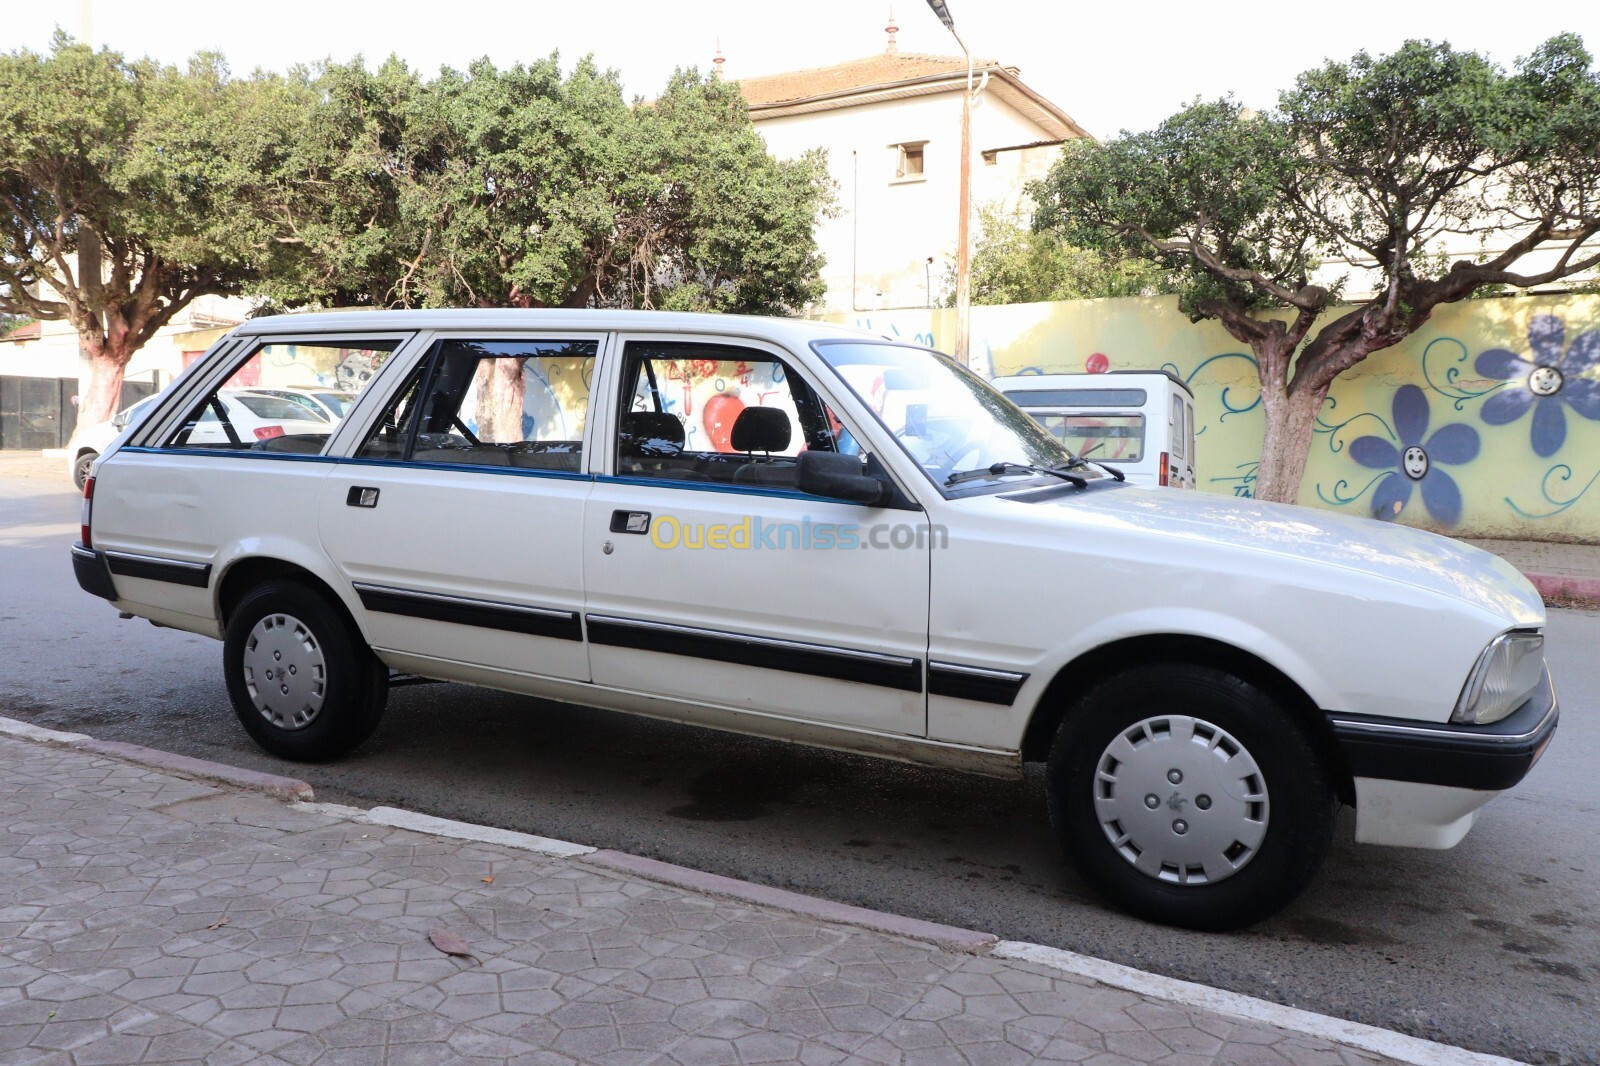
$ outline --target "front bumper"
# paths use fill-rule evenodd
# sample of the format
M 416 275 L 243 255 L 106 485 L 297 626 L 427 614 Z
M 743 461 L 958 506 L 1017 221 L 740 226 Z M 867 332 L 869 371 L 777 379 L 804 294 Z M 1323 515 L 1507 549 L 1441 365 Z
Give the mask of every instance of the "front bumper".
M 1542 755 L 1556 730 L 1560 710 L 1547 668 L 1539 686 L 1524 704 L 1503 720 L 1487 725 L 1434 724 L 1380 717 L 1331 714 L 1327 718 L 1353 777 L 1488 792 L 1504 791 L 1518 784 Z

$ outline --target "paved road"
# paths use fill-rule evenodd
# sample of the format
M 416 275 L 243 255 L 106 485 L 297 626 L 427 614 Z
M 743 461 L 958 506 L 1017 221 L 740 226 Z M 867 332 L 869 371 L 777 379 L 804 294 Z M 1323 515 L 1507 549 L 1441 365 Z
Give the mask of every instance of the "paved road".
M 48 725 L 307 778 L 324 799 L 370 805 L 382 802 L 657 857 L 697 868 L 1064 948 L 1321 1012 L 1534 1062 L 1600 1063 L 1600 701 L 1600 613 L 1552 611 L 1549 653 L 1566 712 L 1556 743 L 1519 790 L 1491 804 L 1463 845 L 1446 853 L 1355 847 L 1348 814 L 1328 864 L 1309 892 L 1285 914 L 1246 933 L 1211 937 L 1160 928 L 1123 917 L 1100 904 L 1060 858 L 1045 820 L 1039 779 L 1006 783 L 825 753 L 455 686 L 430 685 L 396 690 L 380 733 L 354 757 L 330 767 L 295 767 L 264 756 L 245 739 L 226 703 L 218 643 L 117 618 L 72 582 L 66 549 L 76 531 L 77 502 L 69 490 L 47 480 L 0 477 L 0 712 Z

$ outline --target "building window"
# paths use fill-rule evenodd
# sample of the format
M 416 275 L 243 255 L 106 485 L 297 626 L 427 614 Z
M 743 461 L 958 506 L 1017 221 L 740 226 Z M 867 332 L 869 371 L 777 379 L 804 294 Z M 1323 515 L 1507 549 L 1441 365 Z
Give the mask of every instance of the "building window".
M 926 141 L 904 143 L 894 146 L 897 150 L 896 180 L 922 180 L 925 176 L 924 172 L 925 160 L 924 156 Z

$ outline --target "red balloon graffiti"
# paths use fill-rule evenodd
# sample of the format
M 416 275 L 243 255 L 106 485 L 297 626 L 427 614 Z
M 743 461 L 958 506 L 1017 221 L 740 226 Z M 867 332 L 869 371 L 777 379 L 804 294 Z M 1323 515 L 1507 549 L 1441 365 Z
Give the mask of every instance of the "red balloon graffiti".
M 727 393 L 718 393 L 709 398 L 705 404 L 702 415 L 703 423 L 709 439 L 716 451 L 723 453 L 732 452 L 731 431 L 734 423 L 745 406 L 744 402 L 735 395 Z
M 1090 355 L 1086 361 L 1085 367 L 1088 373 L 1106 373 L 1109 369 L 1109 357 L 1102 353 L 1097 352 Z

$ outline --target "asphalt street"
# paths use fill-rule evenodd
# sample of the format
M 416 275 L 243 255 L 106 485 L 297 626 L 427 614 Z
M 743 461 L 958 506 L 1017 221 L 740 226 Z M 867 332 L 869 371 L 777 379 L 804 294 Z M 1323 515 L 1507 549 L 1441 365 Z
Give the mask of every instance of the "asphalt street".
M 78 498 L 66 482 L 0 476 L 0 715 L 308 779 L 321 799 L 366 805 L 387 804 L 625 851 L 848 902 L 1046 944 L 1315 1011 L 1536 1063 L 1600 1063 L 1600 636 L 1600 613 L 1552 610 L 1546 646 L 1563 707 L 1562 727 L 1546 756 L 1518 789 L 1488 805 L 1468 839 L 1449 852 L 1357 847 L 1350 814 L 1342 811 L 1333 852 L 1312 888 L 1288 911 L 1253 930 L 1219 937 L 1160 928 L 1124 917 L 1094 898 L 1062 859 L 1047 824 L 1038 774 L 1010 783 L 823 752 L 457 686 L 425 685 L 395 690 L 379 734 L 352 757 L 330 766 L 300 766 L 269 758 L 247 740 L 228 705 L 220 672 L 221 643 L 119 618 L 73 582 L 67 550 L 77 531 Z

